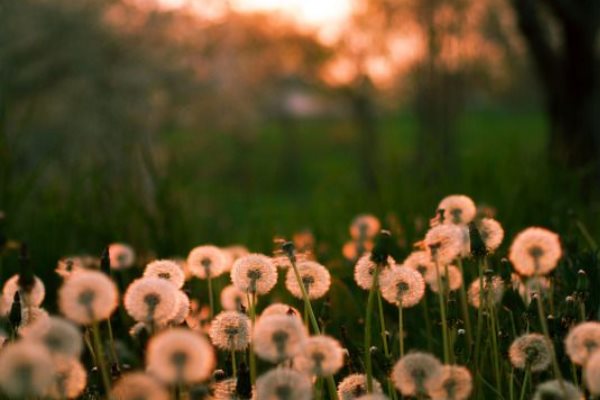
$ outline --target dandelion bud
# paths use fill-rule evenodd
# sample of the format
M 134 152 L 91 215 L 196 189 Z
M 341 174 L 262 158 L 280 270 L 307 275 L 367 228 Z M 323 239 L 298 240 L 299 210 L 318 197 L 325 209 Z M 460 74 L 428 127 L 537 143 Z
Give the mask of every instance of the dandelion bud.
M 262 317 L 256 322 L 252 338 L 254 345 L 254 351 L 259 357 L 273 363 L 279 363 L 296 355 L 301 350 L 307 335 L 306 331 L 301 321 L 297 318 L 281 315 L 274 315 L 270 316 Z
M 429 385 L 431 380 L 437 379 L 442 372 L 441 364 L 437 358 L 427 353 L 416 352 L 405 355 L 395 365 L 392 371 L 391 376 L 393 382 L 396 388 L 405 396 L 416 396 L 425 394 L 427 385 Z
M 95 321 L 108 319 L 117 306 L 118 298 L 118 293 L 117 288 L 113 281 L 107 276 L 100 271 L 80 271 L 62 284 L 58 294 L 59 300 L 59 305 L 62 312 L 68 319 L 80 324 L 88 325 Z
M 552 361 L 552 353 L 554 350 L 552 345 L 542 334 L 532 333 L 518 337 L 511 345 L 509 349 L 509 358 L 512 364 L 515 368 L 524 369 L 529 368 L 533 372 L 539 372 L 547 369 Z
M 368 394 L 367 389 L 367 378 L 365 374 L 350 374 L 338 384 L 338 396 L 340 400 L 354 400 Z M 376 379 L 372 379 L 372 384 L 373 394 L 382 394 L 382 388 L 380 383 Z

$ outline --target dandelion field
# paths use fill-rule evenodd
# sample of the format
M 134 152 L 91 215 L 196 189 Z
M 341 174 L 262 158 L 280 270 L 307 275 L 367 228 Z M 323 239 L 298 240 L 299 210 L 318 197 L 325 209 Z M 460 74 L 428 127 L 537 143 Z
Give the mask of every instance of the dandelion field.
M 594 352 L 600 342 L 599 310 L 597 245 L 585 222 L 571 215 L 577 240 L 570 240 L 545 227 L 524 227 L 510 238 L 492 207 L 479 205 L 465 195 L 444 196 L 421 227 L 423 236 L 411 238 L 393 218 L 380 219 L 370 214 L 360 214 L 350 221 L 345 241 L 336 259 L 322 264 L 318 257 L 324 250 L 308 229 L 274 239 L 269 252 L 255 253 L 241 243 L 218 247 L 208 243 L 193 247 L 185 258 L 159 258 L 137 253 L 129 244 L 113 243 L 98 256 L 81 254 L 61 257 L 53 271 L 60 283 L 54 286 L 38 278 L 27 246 L 10 239 L 5 244 L 7 254 L 18 253 L 17 273 L 4 283 L 2 299 L 2 349 L 0 353 L 0 385 L 4 398 L 223 399 L 401 399 L 584 399 L 600 393 L 600 353 Z M 56 289 L 57 309 L 49 313 L 45 304 Z

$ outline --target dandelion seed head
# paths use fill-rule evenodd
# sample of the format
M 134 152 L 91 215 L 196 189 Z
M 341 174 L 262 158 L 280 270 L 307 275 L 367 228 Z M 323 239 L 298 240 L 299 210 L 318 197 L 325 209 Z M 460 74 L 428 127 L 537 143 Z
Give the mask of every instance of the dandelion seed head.
M 207 339 L 192 331 L 181 328 L 174 328 L 162 332 L 152 337 L 148 345 L 146 355 L 146 365 L 148 370 L 163 382 L 172 384 L 177 382 L 186 384 L 195 383 L 207 380 L 211 376 L 216 364 L 213 348 Z
M 361 242 L 354 240 L 349 241 L 344 244 L 342 248 L 342 253 L 344 257 L 348 260 L 353 261 L 357 260 L 364 252 L 368 252 L 372 250 L 373 246 L 373 241 L 369 239 Z
M 193 275 L 201 279 L 213 278 L 222 274 L 227 269 L 228 258 L 220 248 L 212 245 L 205 245 L 196 247 L 190 251 L 187 260 L 188 267 Z
M 484 218 L 478 223 L 477 228 L 482 239 L 485 245 L 488 252 L 494 252 L 501 244 L 504 238 L 504 231 L 502 226 L 499 222 L 492 218 Z
M 269 371 L 258 378 L 256 384 L 257 400 L 312 400 L 312 383 L 308 376 L 297 371 L 287 368 L 277 368 Z
M 139 372 L 131 372 L 125 374 L 117 381 L 112 390 L 112 397 L 117 400 L 169 400 L 169 393 L 158 381 L 151 376 L 145 373 Z
M 42 344 L 22 341 L 9 344 L 4 347 L 0 353 L 0 387 L 2 387 L 4 393 L 10 397 L 19 398 L 35 397 L 38 396 L 42 397 L 46 394 L 48 386 L 52 383 L 54 370 L 50 354 Z
M 122 243 L 111 243 L 108 249 L 109 253 L 110 265 L 111 268 L 117 270 L 126 269 L 132 267 L 135 262 L 135 253 L 132 247 L 126 244 Z
M 501 301 L 504 293 L 504 285 L 502 280 L 499 276 L 494 276 L 489 283 L 488 278 L 484 278 L 484 287 L 488 289 L 485 292 L 494 303 L 497 304 Z M 471 284 L 468 290 L 468 300 L 471 305 L 476 308 L 479 308 L 480 304 L 480 283 L 479 279 L 475 279 Z
M 441 267 L 437 270 L 439 270 L 440 279 L 442 282 L 443 286 L 449 288 L 450 291 L 454 291 L 459 289 L 463 283 L 463 277 L 461 272 L 459 268 L 453 265 L 448 265 L 446 270 L 446 267 Z M 430 269 L 425 276 L 425 280 L 433 292 L 439 292 L 438 279 L 437 274 L 435 266 L 434 268 Z
M 571 383 L 563 380 L 562 384 L 557 380 L 551 380 L 538 385 L 534 394 L 531 400 L 584 400 L 584 397 L 577 387 Z
M 190 311 L 190 302 L 189 298 L 185 293 L 181 291 L 176 291 L 176 299 L 175 314 L 171 318 L 169 322 L 173 325 L 179 325 L 183 323 L 189 315 Z
M 509 258 L 516 272 L 523 276 L 546 275 L 554 269 L 562 255 L 560 240 L 558 235 L 544 228 L 534 227 L 526 229 L 518 234 L 513 241 L 509 251 Z
M 32 325 L 39 322 L 46 321 L 50 318 L 48 312 L 42 308 L 38 307 L 30 307 L 26 308 L 21 308 L 21 320 L 20 324 L 18 328 L 18 334 L 22 336 L 26 335 L 31 328 Z
M 211 391 L 213 394 L 210 400 L 248 400 L 247 398 L 237 393 L 237 379 L 233 378 L 223 379 L 224 380 L 217 381 L 211 384 Z M 252 391 L 252 399 L 256 398 L 255 388 L 253 386 Z
M 225 311 L 220 313 L 211 321 L 211 325 L 209 335 L 213 345 L 220 349 L 240 351 L 245 350 L 248 346 L 250 338 L 250 320 L 245 314 L 235 311 Z
M 301 318 L 300 313 L 297 309 L 289 305 L 280 303 L 272 303 L 264 309 L 260 316 L 261 318 L 273 315 L 283 315 L 293 317 Z
M 584 375 L 584 380 L 587 387 L 591 394 L 596 396 L 600 394 L 600 352 L 594 352 L 589 358 L 585 366 Z
M 55 272 L 64 279 L 68 278 L 75 272 L 80 271 L 86 269 L 84 262 L 81 257 L 75 256 L 71 256 L 69 257 L 65 257 L 59 260 L 56 267 Z
M 94 321 L 98 321 L 106 319 L 111 315 L 117 306 L 118 302 L 118 293 L 117 288 L 113 281 L 102 272 L 87 270 L 76 273 L 63 283 L 58 294 L 60 311 L 69 319 L 79 324 L 88 325 Z
M 429 253 L 432 260 L 440 265 L 450 264 L 460 255 L 464 248 L 464 232 L 459 226 L 446 224 L 433 227 L 427 233 L 424 240 L 426 248 Z
M 364 374 L 351 374 L 344 378 L 338 385 L 338 396 L 340 400 L 355 400 L 368 394 L 367 389 L 367 376 Z M 381 384 L 377 380 L 373 378 L 372 383 L 373 394 L 382 394 L 382 389 Z
M 55 399 L 69 399 L 76 398 L 82 394 L 87 384 L 87 374 L 85 369 L 79 360 L 75 358 L 63 356 L 54 356 L 52 359 L 54 370 L 53 380 L 48 389 L 48 397 Z
M 338 341 L 326 335 L 318 335 L 309 337 L 305 340 L 301 350 L 294 359 L 294 367 L 303 372 L 310 375 L 325 376 L 332 376 L 342 368 L 344 360 L 344 353 L 342 348 Z
M 565 340 L 565 349 L 572 362 L 578 365 L 584 365 L 592 354 L 600 349 L 600 322 L 594 321 L 589 321 L 587 322 L 583 322 L 577 325 L 570 330 Z
M 227 262 L 223 272 L 230 272 L 234 262 L 238 259 L 251 253 L 249 251 L 245 246 L 239 245 L 232 245 L 226 247 L 222 249 L 224 253 L 227 258 Z
M 39 319 L 29 325 L 28 328 L 20 333 L 24 340 L 39 343 L 43 345 L 52 353 L 58 353 L 67 356 L 77 358 L 80 356 L 83 348 L 83 343 L 81 334 L 78 328 L 72 323 L 64 319 L 57 317 L 50 317 Z
M 375 237 L 382 227 L 378 218 L 372 215 L 368 214 L 363 214 L 355 217 L 350 226 L 350 234 L 353 239 L 358 240 L 362 240 L 369 239 Z
M 442 366 L 439 360 L 431 354 L 419 352 L 414 352 L 406 355 L 399 360 L 394 366 L 391 374 L 391 378 L 396 388 L 405 396 L 413 396 L 426 393 L 426 388 L 430 381 L 438 378 L 442 370 Z
M 391 303 L 404 308 L 412 307 L 420 302 L 425 292 L 425 283 L 423 278 L 417 270 L 401 266 L 396 266 L 382 271 L 379 282 L 381 293 L 385 300 Z
M 176 262 L 169 260 L 155 260 L 146 266 L 143 276 L 146 277 L 151 277 L 164 279 L 174 285 L 177 289 L 181 289 L 183 287 L 185 280 L 185 276 L 183 270 Z
M 326 267 L 314 261 L 305 261 L 297 265 L 298 272 L 301 278 L 303 284 L 310 299 L 318 299 L 322 297 L 328 292 L 331 282 L 330 274 Z M 286 287 L 293 296 L 300 299 L 303 299 L 302 291 L 299 284 L 293 269 L 289 269 L 286 275 Z
M 547 277 L 543 276 L 537 276 L 527 277 L 526 279 L 522 279 L 521 276 L 515 273 L 511 273 L 511 281 L 513 289 L 517 290 L 519 294 L 525 303 L 526 304 L 530 304 L 533 295 L 540 292 L 541 288 L 541 295 L 545 297 L 550 287 L 550 281 Z
M 240 258 L 235 261 L 231 271 L 231 278 L 233 285 L 243 292 L 255 293 L 263 295 L 271 291 L 277 282 L 277 269 L 271 258 L 261 254 L 250 254 Z
M 371 260 L 371 253 L 366 253 L 358 260 L 355 266 L 354 271 L 354 279 L 358 286 L 366 290 L 370 290 L 372 285 L 374 271 L 377 266 L 375 262 Z M 387 264 L 383 268 L 387 268 L 395 266 L 395 260 L 390 256 L 387 257 Z
M 426 275 L 428 270 L 434 268 L 435 264 L 432 262 L 430 253 L 426 251 L 414 251 L 405 259 L 402 265 L 406 267 L 414 269 L 420 272 L 422 276 Z
M 255 353 L 261 358 L 273 363 L 277 363 L 293 357 L 301 350 L 307 335 L 307 333 L 299 318 L 292 317 L 285 315 L 273 315 L 269 316 L 264 316 L 257 320 L 253 331 L 252 338 Z
M 472 391 L 472 376 L 468 369 L 462 366 L 454 365 L 443 365 L 439 374 L 428 381 L 426 385 L 427 392 L 432 399 L 433 400 L 463 400 L 468 399 Z
M 4 284 L 3 291 L 3 295 L 8 311 L 12 305 L 16 292 L 19 291 L 20 299 L 23 305 L 26 306 L 39 307 L 42 303 L 45 297 L 45 287 L 41 279 L 34 277 L 34 285 L 28 290 L 19 287 L 19 275 L 14 275 Z
M 385 395 L 382 393 L 374 393 L 370 394 L 366 394 L 355 399 L 358 400 L 389 400 L 389 398 Z
M 128 287 L 124 296 L 124 306 L 128 314 L 136 321 L 160 325 L 164 325 L 174 316 L 177 311 L 178 297 L 178 291 L 175 286 L 165 279 L 150 277 L 144 277 L 134 280 Z
M 248 301 L 247 294 L 239 290 L 236 286 L 232 285 L 228 285 L 221 291 L 220 296 L 221 305 L 225 311 L 241 311 L 242 307 L 247 310 L 248 306 Z
M 468 224 L 470 222 L 475 218 L 477 211 L 476 207 L 472 199 L 464 195 L 451 195 L 444 198 L 438 205 L 438 210 L 443 210 L 444 214 L 444 223 L 448 223 L 460 225 Z
M 516 338 L 511 345 L 509 349 L 509 358 L 512 364 L 516 368 L 523 369 L 530 368 L 532 372 L 540 372 L 545 370 L 549 367 L 552 360 L 552 352 L 554 351 L 551 343 L 543 335 L 536 333 L 529 333 Z

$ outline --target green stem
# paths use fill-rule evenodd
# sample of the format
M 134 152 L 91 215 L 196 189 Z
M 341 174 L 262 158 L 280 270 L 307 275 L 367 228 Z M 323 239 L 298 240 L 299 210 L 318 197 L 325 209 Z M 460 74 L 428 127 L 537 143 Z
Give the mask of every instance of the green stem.
M 232 370 L 232 374 L 234 379 L 237 378 L 237 368 L 236 353 L 234 349 L 232 347 L 231 352 L 231 358 Z
M 384 315 L 383 305 L 381 295 L 381 293 L 378 289 L 376 293 L 377 294 L 378 308 L 380 324 L 380 328 L 383 346 L 385 356 L 388 361 L 390 358 L 390 354 L 388 345 L 387 340 L 387 336 Z
M 107 324 L 109 336 L 109 343 L 111 354 L 112 360 L 118 371 L 119 367 L 119 360 L 116 351 L 114 337 L 112 326 L 110 318 L 107 319 Z
M 531 373 L 530 367 L 528 366 L 527 365 L 525 375 L 521 389 L 519 400 L 525 400 L 526 390 L 529 380 Z
M 372 315 L 373 303 L 375 298 L 375 294 L 378 289 L 379 266 L 378 264 L 374 270 L 372 282 L 368 297 L 366 313 L 365 324 L 364 347 L 365 362 L 367 379 L 367 392 L 372 394 L 373 390 L 372 361 L 370 352 L 371 344 Z
M 256 361 L 253 344 L 252 340 L 249 344 L 249 356 L 250 376 L 251 384 L 254 385 L 256 380 Z M 253 327 L 255 325 L 256 315 L 255 302 L 256 296 L 253 294 L 247 293 L 249 308 L 250 319 Z
M 213 296 L 212 279 L 210 275 L 207 277 L 208 289 L 208 293 L 210 310 L 210 314 L 209 315 L 211 321 L 214 315 L 214 303 Z
M 475 367 L 475 371 L 480 371 L 479 367 L 480 365 L 480 352 L 482 335 L 483 327 L 483 320 L 482 311 L 484 304 L 484 292 L 483 273 L 485 262 L 485 258 L 482 258 L 478 264 L 479 293 L 479 306 L 477 309 L 477 326 L 475 344 L 474 355 Z M 476 379 L 476 394 L 480 394 L 479 393 L 480 388 L 481 390 L 480 379 Z
M 304 304 L 304 311 L 303 316 L 304 324 L 308 332 L 310 333 L 309 318 L 309 313 L 305 301 Z
M 514 368 L 511 368 L 509 380 L 509 398 L 510 400 L 514 400 Z
M 292 254 L 289 258 L 293 270 L 298 284 L 301 290 L 304 302 L 309 314 L 311 325 L 312 323 L 313 330 L 316 335 L 319 335 L 321 331 L 318 323 L 312 308 L 309 297 L 303 282 L 300 275 L 296 263 L 295 258 Z M 332 376 L 326 378 L 329 394 L 330 400 L 338 400 L 337 392 L 335 382 Z
M 498 393 L 502 393 L 502 387 L 500 366 L 499 359 L 499 349 L 497 339 L 498 332 L 497 327 L 498 322 L 494 303 L 488 299 L 489 309 L 489 315 L 491 327 L 492 347 L 493 358 L 495 375 L 497 388 Z
M 577 228 L 578 228 L 590 247 L 593 251 L 596 251 L 598 247 L 596 242 L 591 235 L 588 230 L 586 226 L 579 220 L 577 220 L 576 223 Z
M 461 259 L 459 259 L 458 264 L 461 274 L 463 278 L 463 282 L 460 288 L 460 294 L 461 304 L 463 316 L 465 323 L 465 327 L 469 352 L 469 354 L 472 350 L 473 339 L 472 334 L 472 330 L 469 312 L 468 305 L 466 290 L 464 280 L 465 278 L 463 264 Z
M 436 271 L 436 275 L 438 287 L 438 291 L 437 291 L 442 322 L 442 331 L 443 349 L 444 363 L 448 364 L 450 360 L 449 350 L 448 333 L 446 313 L 444 298 L 444 287 L 441 279 L 437 257 L 434 257 Z
M 108 372 L 105 364 L 103 347 L 100 335 L 98 322 L 94 321 L 92 325 L 92 333 L 97 363 L 97 366 L 100 371 L 103 385 L 107 398 L 110 398 L 111 388 L 110 380 Z
M 401 359 L 404 355 L 404 344 L 403 323 L 403 308 L 401 302 L 398 307 L 399 328 L 399 340 L 400 357 Z

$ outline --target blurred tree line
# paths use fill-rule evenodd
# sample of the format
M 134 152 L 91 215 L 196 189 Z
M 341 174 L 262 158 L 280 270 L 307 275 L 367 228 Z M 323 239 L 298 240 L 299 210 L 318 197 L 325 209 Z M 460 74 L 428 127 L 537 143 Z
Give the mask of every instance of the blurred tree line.
M 0 0 L 0 208 L 21 232 L 38 222 L 47 228 L 49 221 L 60 222 L 52 232 L 32 230 L 28 239 L 70 249 L 90 248 L 119 238 L 150 246 L 163 254 L 189 245 L 189 234 L 197 228 L 185 216 L 184 200 L 194 207 L 209 207 L 203 198 L 189 199 L 173 188 L 173 173 L 182 181 L 203 180 L 209 172 L 183 170 L 179 166 L 181 154 L 170 152 L 163 143 L 180 139 L 176 132 L 190 132 L 182 149 L 196 152 L 201 166 L 218 170 L 220 179 L 235 183 L 243 193 L 264 177 L 250 173 L 249 163 L 261 131 L 267 124 L 283 136 L 284 147 L 268 156 L 276 159 L 282 188 L 298 188 L 300 161 L 297 151 L 298 120 L 308 115 L 353 121 L 356 165 L 364 189 L 379 191 L 381 115 L 410 109 L 419 125 L 413 168 L 428 184 L 455 170 L 461 118 L 466 109 L 492 103 L 504 106 L 532 103 L 536 87 L 528 71 L 526 43 L 537 67 L 550 118 L 550 155 L 568 165 L 597 173 L 600 150 L 597 78 L 597 4 L 592 0 L 574 6 L 560 0 L 548 0 L 549 11 L 532 0 L 510 2 L 506 0 L 427 0 L 423 1 L 361 0 L 337 37 L 324 40 L 318 33 L 273 15 L 240 13 L 221 4 L 219 15 L 202 15 L 189 8 L 170 10 L 125 0 Z M 211 139 L 224 136 L 233 150 L 223 154 Z M 578 29 L 577 18 L 586 20 Z

